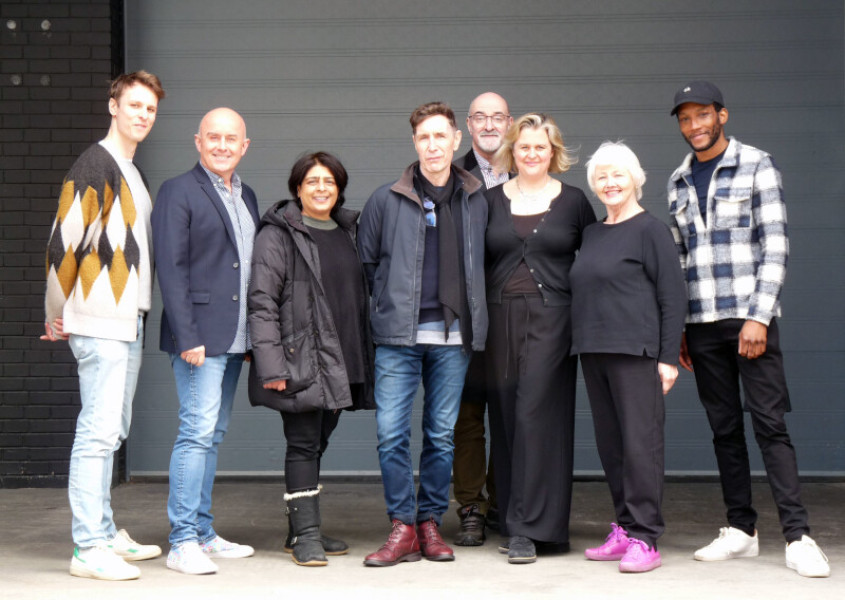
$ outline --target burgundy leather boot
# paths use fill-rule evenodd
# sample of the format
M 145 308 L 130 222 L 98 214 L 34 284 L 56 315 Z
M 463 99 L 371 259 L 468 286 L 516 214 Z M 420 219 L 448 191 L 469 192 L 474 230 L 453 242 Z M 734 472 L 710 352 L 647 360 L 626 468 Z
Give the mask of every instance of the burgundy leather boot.
M 402 562 L 413 562 L 421 560 L 420 545 L 415 528 L 411 525 L 407 525 L 395 518 L 392 522 L 392 530 L 386 543 L 377 551 L 367 556 L 364 561 L 365 566 L 392 566 Z
M 426 521 L 418 524 L 417 529 L 417 534 L 419 538 L 422 555 L 427 559 L 433 561 L 451 561 L 455 558 L 452 549 L 445 543 L 440 535 L 436 521 L 433 517 Z

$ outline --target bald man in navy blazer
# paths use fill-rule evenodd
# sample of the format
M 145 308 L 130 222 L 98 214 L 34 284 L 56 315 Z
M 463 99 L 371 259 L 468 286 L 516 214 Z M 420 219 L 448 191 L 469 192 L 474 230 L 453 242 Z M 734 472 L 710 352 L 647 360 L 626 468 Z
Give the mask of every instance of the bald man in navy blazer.
M 227 430 L 240 371 L 250 346 L 246 322 L 246 298 L 254 236 L 259 222 L 258 207 L 254 192 L 240 180 L 234 170 L 250 144 L 242 117 L 229 108 L 217 108 L 204 116 L 194 141 L 201 158 L 191 171 L 162 184 L 152 215 L 154 254 L 164 307 L 161 324 L 160 349 L 170 354 L 179 400 L 179 430 L 170 461 L 168 511 L 171 529 L 167 567 L 186 574 L 206 574 L 218 571 L 213 558 L 240 558 L 253 555 L 253 547 L 229 542 L 217 535 L 212 526 L 211 495 L 216 470 L 218 447 Z

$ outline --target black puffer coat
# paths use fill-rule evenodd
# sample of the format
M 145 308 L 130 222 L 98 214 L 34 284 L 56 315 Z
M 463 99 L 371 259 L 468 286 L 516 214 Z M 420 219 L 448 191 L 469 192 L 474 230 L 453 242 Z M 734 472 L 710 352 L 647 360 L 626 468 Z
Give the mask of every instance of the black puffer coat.
M 262 218 L 255 242 L 248 300 L 248 315 L 253 357 L 250 367 L 248 389 L 250 403 L 285 412 L 305 412 L 320 409 L 375 409 L 373 397 L 374 352 L 367 309 L 359 320 L 365 347 L 361 349 L 365 367 L 365 385 L 355 386 L 358 397 L 352 397 L 338 336 L 322 283 L 318 249 L 302 220 L 301 211 L 294 201 L 284 200 L 271 207 Z M 355 243 L 357 212 L 341 208 L 332 217 Z M 287 388 L 282 392 L 262 388 L 265 382 L 287 379 Z M 362 268 L 361 277 L 366 295 L 366 279 Z

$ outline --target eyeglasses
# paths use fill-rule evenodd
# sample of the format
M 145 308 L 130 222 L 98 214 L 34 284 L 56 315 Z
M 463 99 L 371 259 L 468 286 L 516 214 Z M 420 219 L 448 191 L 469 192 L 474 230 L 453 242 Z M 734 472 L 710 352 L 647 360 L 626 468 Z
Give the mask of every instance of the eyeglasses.
M 432 227 L 437 227 L 437 216 L 435 210 L 435 203 L 428 198 L 424 198 L 423 205 L 425 211 L 426 225 Z
M 477 112 L 469 116 L 472 122 L 477 126 L 482 126 L 486 124 L 488 119 L 492 120 L 492 121 L 495 126 L 501 126 L 506 124 L 510 118 L 510 115 L 499 113 L 492 115 L 487 115 L 481 112 Z

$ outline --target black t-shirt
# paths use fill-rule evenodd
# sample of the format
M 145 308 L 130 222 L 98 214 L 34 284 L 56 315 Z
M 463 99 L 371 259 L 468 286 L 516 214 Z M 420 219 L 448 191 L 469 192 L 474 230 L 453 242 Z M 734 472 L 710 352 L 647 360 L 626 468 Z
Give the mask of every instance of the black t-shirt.
M 712 159 L 701 162 L 694 156 L 691 167 L 691 176 L 695 188 L 699 206 L 700 213 L 705 223 L 707 222 L 707 199 L 709 187 L 713 174 L 717 165 L 724 155 L 724 151 Z
M 506 283 L 503 291 L 503 295 L 539 295 L 537 285 L 526 262 L 522 260 L 517 268 Z M 533 234 L 545 213 L 540 213 L 531 215 L 512 215 L 514 229 L 518 236 L 524 240 Z
M 330 230 L 320 229 L 309 226 L 308 230 L 318 249 L 322 282 L 327 302 L 333 317 L 350 383 L 360 383 L 365 381 L 364 358 L 362 352 L 365 342 L 362 331 L 364 311 L 367 310 L 361 265 L 354 246 L 348 234 L 339 227 Z

